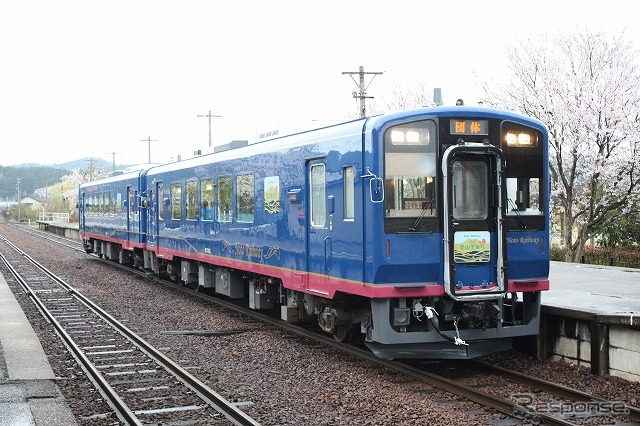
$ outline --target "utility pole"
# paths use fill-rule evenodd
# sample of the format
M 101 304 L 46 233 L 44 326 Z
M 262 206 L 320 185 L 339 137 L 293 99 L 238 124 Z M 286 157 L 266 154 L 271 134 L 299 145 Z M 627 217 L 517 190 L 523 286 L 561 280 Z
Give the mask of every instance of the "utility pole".
M 90 159 L 85 160 L 89 162 L 89 166 L 88 170 L 89 176 L 89 181 L 93 181 L 94 172 L 95 168 L 94 163 L 95 165 L 95 160 L 92 158 L 88 158 Z
M 216 117 L 222 117 L 219 115 L 212 115 L 211 110 L 209 110 L 208 115 L 197 115 L 197 117 L 208 117 L 209 125 L 209 144 L 210 148 L 212 146 L 211 127 L 211 118 Z
M 342 72 L 343 75 L 347 74 L 350 75 L 354 82 L 359 87 L 359 91 L 357 93 L 356 91 L 352 92 L 354 98 L 360 100 L 360 118 L 366 117 L 366 109 L 365 100 L 366 98 L 373 99 L 373 96 L 366 96 L 366 91 L 373 80 L 377 75 L 383 74 L 383 72 L 365 72 L 363 66 L 360 66 L 358 72 Z M 374 75 L 365 87 L 365 74 Z M 359 75 L 359 81 L 356 81 L 354 75 Z
M 151 161 L 151 143 L 152 141 L 154 142 L 158 140 L 152 140 L 151 141 L 150 135 L 147 139 L 141 140 L 140 141 L 144 142 L 148 142 L 148 162 L 150 165 Z
M 121 153 L 111 152 L 106 154 L 112 154 L 112 171 L 115 171 L 115 159 L 116 154 L 120 154 Z M 90 161 L 90 171 L 91 181 L 93 177 L 93 169 L 94 169 L 93 165 L 94 161 L 93 159 L 90 159 L 86 161 Z
M 17 195 L 18 216 L 18 221 L 19 223 L 21 219 L 20 199 L 20 178 L 18 178 L 17 181 L 16 185 Z

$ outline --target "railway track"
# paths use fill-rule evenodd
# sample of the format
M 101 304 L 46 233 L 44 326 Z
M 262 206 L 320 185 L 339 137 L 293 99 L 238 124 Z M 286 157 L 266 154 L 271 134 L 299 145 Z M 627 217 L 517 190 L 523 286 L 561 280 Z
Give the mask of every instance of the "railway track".
M 331 337 L 318 334 L 312 331 L 266 316 L 262 313 L 237 305 L 227 300 L 196 292 L 169 282 L 158 280 L 161 284 L 186 292 L 207 302 L 222 306 L 271 325 L 294 333 L 303 337 L 338 349 L 359 358 L 404 375 L 419 382 L 441 389 L 528 424 L 572 425 L 580 424 L 587 418 L 593 418 L 603 415 L 603 409 L 609 416 L 616 415 L 621 419 L 640 424 L 640 412 L 637 407 L 628 406 L 620 402 L 607 401 L 589 394 L 485 363 L 467 363 L 466 368 L 474 365 L 477 373 L 499 375 L 504 382 L 516 382 L 530 390 L 514 395 L 500 395 L 499 390 L 483 391 L 482 386 L 466 385 L 457 378 L 449 378 L 436 372 L 430 372 L 418 363 L 411 365 L 407 363 L 379 359 L 365 349 L 338 343 Z M 102 260 L 107 264 L 149 277 L 142 272 L 130 269 L 108 260 Z M 547 393 L 553 397 L 537 402 L 540 392 Z M 583 407 L 577 416 L 574 407 Z
M 523 412 L 529 414 L 524 418 L 541 424 L 557 424 L 578 425 L 590 421 L 588 424 L 616 424 L 625 425 L 640 424 L 640 409 L 620 401 L 610 401 L 573 388 L 505 368 L 480 360 L 448 361 L 435 366 L 417 367 L 430 371 L 437 370 L 436 375 L 464 386 L 471 386 L 477 389 L 487 389 L 486 393 L 511 401 L 524 408 Z M 518 411 L 514 417 L 521 417 Z M 598 423 L 598 419 L 602 419 L 603 423 Z M 474 384 L 464 385 L 470 381 Z
M 122 423 L 131 425 L 154 424 L 168 424 L 187 421 L 197 418 L 211 424 L 259 425 L 257 421 L 251 418 L 137 335 L 5 238 L 0 236 L 1 257 L 3 262 L 50 323 L 54 326 L 68 348 Z
M 631 406 L 618 401 L 609 401 L 582 391 L 518 372 L 485 362 L 476 360 L 471 363 L 476 365 L 479 370 L 498 376 L 505 380 L 539 390 L 553 396 L 560 398 L 564 401 L 572 401 L 572 405 L 565 405 L 565 408 L 573 407 L 580 411 L 564 413 L 570 416 L 577 416 L 582 415 L 586 417 L 603 414 L 612 414 L 619 415 L 635 423 L 640 424 L 640 408 Z M 539 403 L 537 407 L 558 412 L 563 410 L 562 404 L 554 403 Z M 526 394 L 519 397 L 522 402 L 530 406 L 537 404 Z

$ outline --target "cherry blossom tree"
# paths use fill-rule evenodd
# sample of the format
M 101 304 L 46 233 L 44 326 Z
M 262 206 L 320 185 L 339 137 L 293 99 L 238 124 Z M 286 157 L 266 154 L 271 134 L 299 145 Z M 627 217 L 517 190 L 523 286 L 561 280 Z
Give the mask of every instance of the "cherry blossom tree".
M 561 241 L 568 250 L 566 261 L 578 261 L 582 256 L 586 242 L 592 237 L 598 236 L 606 224 L 622 216 L 636 215 L 639 197 L 640 163 L 640 75 L 638 67 L 638 53 L 621 35 L 613 36 L 602 33 L 585 32 L 581 34 L 547 36 L 537 41 L 518 41 L 508 47 L 508 57 L 513 75 L 511 81 L 493 84 L 485 83 L 486 104 L 517 110 L 539 119 L 548 126 L 550 147 L 550 165 L 552 176 L 552 204 L 561 224 Z

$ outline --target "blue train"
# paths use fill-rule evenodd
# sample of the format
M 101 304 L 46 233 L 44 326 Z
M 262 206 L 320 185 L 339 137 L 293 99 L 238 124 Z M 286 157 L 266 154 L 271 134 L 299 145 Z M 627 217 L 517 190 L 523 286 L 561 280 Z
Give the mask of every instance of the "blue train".
M 206 289 L 233 299 L 245 298 L 253 309 L 279 309 L 282 319 L 291 322 L 314 321 L 339 341 L 360 337 L 379 358 L 470 358 L 510 348 L 514 337 L 538 334 L 541 292 L 549 288 L 549 210 L 548 135 L 543 123 L 525 116 L 486 107 L 453 106 L 424 108 L 376 116 L 275 138 L 174 163 L 147 167 L 81 185 L 79 192 L 81 234 L 86 251 L 165 276 L 196 289 Z

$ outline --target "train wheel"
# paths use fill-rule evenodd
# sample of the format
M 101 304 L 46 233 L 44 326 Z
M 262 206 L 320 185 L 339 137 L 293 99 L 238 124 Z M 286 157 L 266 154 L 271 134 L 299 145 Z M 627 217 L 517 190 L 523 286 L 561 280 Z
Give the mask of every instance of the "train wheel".
M 350 324 L 340 324 L 336 326 L 336 330 L 333 336 L 336 341 L 340 343 L 344 342 L 349 341 L 352 333 L 352 329 Z
M 192 283 L 193 289 L 194 291 L 199 292 L 202 287 L 202 286 L 199 285 L 199 282 L 196 281 Z

